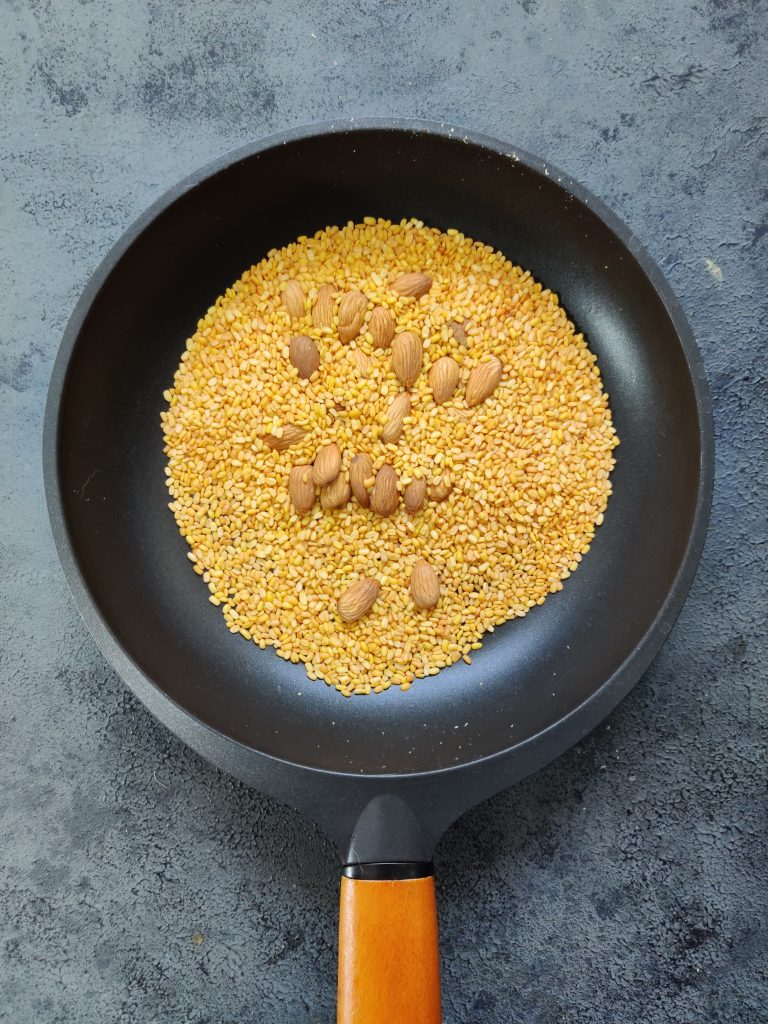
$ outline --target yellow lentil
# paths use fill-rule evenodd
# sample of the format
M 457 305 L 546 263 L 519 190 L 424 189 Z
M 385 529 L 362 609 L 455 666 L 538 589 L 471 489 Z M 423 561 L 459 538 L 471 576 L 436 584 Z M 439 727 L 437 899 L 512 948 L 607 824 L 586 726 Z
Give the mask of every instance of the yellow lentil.
M 380 692 L 395 684 L 402 689 L 481 648 L 482 634 L 544 602 L 578 566 L 607 507 L 616 436 L 596 359 L 552 293 L 501 254 L 453 229 L 445 233 L 414 220 L 395 223 L 367 216 L 363 223 L 329 228 L 275 251 L 247 270 L 206 312 L 184 349 L 162 416 L 170 507 L 187 542 L 193 570 L 203 578 L 230 631 L 294 663 L 304 662 L 309 679 L 322 679 L 344 694 Z M 409 480 L 426 479 L 432 488 L 450 480 L 450 491 L 442 502 L 430 498 L 411 516 L 401 503 L 392 517 L 380 517 L 353 500 L 340 509 L 297 514 L 288 500 L 287 481 L 292 465 L 311 463 L 319 447 L 333 442 L 343 451 L 343 474 L 355 454 L 369 454 L 375 474 L 385 462 L 395 467 L 401 491 Z M 410 392 L 412 408 L 399 443 L 385 445 L 379 437 L 391 400 L 402 390 L 387 350 L 376 349 L 366 323 L 376 305 L 391 311 L 398 332 L 415 331 L 424 341 L 424 367 Z M 383 589 L 371 612 L 358 622 L 344 624 L 335 612 L 338 595 L 363 576 L 377 579 Z M 488 400 L 468 410 L 463 392 L 471 369 L 494 353 L 503 363 L 502 380 Z M 440 575 L 441 599 L 432 611 L 415 608 L 408 587 L 412 566 L 424 557 Z M 359 337 L 344 345 L 338 335 L 338 296 L 353 289 L 367 296 L 368 307 Z M 449 354 L 461 365 L 460 386 L 445 404 L 435 405 L 426 373 L 434 361 Z M 288 358 L 288 341 L 299 332 L 312 339 L 321 353 L 320 368 L 302 380 Z M 430 276 L 433 286 L 423 298 L 403 297 L 388 287 L 399 274 L 420 271 Z M 333 326 L 314 327 L 311 315 L 321 284 L 336 287 Z M 304 315 L 291 319 L 280 298 L 288 281 L 296 281 L 306 296 Z M 299 442 L 282 451 L 271 448 L 263 438 L 280 437 L 289 423 L 307 431 Z

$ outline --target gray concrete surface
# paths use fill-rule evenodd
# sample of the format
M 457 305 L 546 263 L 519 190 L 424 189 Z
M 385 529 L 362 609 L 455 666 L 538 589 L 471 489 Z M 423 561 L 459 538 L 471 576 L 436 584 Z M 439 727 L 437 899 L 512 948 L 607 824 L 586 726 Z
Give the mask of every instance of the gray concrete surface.
M 711 532 L 693 593 L 670 640 L 632 696 L 594 735 L 539 775 L 464 816 L 438 848 L 446 1022 L 610 1024 L 768 1021 L 766 785 L 766 390 L 768 155 L 768 10 L 764 3 L 688 0 L 676 4 L 491 2 L 474 11 L 461 0 L 404 4 L 367 0 L 162 3 L 158 0 L 3 0 L 0 17 L 0 1019 L 8 1024 L 317 1022 L 333 1020 L 337 876 L 331 846 L 309 822 L 214 771 L 157 725 L 108 669 L 77 615 L 59 570 L 43 505 L 40 454 L 43 403 L 51 364 L 68 314 L 99 259 L 136 215 L 186 171 L 240 144 L 285 126 L 352 115 L 394 114 L 436 117 L 482 129 L 542 155 L 584 182 L 628 222 L 665 270 L 684 305 L 703 351 L 717 409 L 718 476 Z

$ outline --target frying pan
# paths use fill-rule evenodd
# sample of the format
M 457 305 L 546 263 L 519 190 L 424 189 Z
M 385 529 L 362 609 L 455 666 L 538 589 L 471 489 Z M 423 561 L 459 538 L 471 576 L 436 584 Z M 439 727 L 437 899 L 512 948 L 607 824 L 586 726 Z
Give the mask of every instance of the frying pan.
M 109 662 L 150 710 L 175 733 L 218 766 L 314 817 L 334 839 L 343 865 L 339 962 L 339 1022 L 433 1024 L 441 1018 L 432 853 L 441 834 L 464 810 L 555 758 L 597 725 L 632 688 L 669 632 L 692 581 L 706 529 L 712 483 L 713 436 L 706 380 L 690 329 L 663 276 L 624 225 L 581 187 L 537 158 L 475 133 L 422 122 L 370 121 L 288 132 L 229 155 L 186 179 L 151 207 L 115 246 L 91 279 L 66 329 L 49 388 L 44 443 L 46 493 L 58 552 L 78 607 Z M 561 593 L 489 635 L 470 667 L 461 662 L 403 692 L 346 700 L 330 687 L 308 681 L 303 669 L 228 634 L 186 557 L 186 546 L 167 507 L 159 414 L 183 346 L 201 314 L 246 267 L 297 236 L 366 216 L 417 217 L 440 228 L 454 227 L 499 249 L 555 291 L 599 358 L 619 437 L 613 496 L 590 551 Z

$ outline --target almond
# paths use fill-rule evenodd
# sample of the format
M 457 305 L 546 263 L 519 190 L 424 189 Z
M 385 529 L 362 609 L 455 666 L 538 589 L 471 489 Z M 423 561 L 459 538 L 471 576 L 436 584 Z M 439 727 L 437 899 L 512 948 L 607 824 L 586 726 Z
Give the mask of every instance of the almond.
M 369 356 L 359 348 L 356 347 L 352 352 L 352 357 L 355 365 L 359 373 L 362 377 L 367 377 L 371 370 L 372 364 L 372 358 Z
M 350 484 L 346 477 L 345 473 L 342 472 L 330 483 L 320 488 L 320 503 L 322 508 L 328 510 L 337 509 L 346 505 L 350 498 L 351 494 L 351 489 Z
M 385 443 L 395 443 L 399 438 L 403 429 L 404 418 L 411 413 L 411 401 L 408 393 L 401 393 L 393 399 L 388 409 L 386 421 L 381 433 L 381 440 Z
M 341 451 L 337 443 L 331 443 L 320 448 L 316 455 L 313 468 L 313 481 L 319 486 L 325 486 L 337 478 L 341 469 Z
M 422 506 L 426 497 L 427 487 L 426 479 L 422 478 L 414 480 L 406 486 L 404 493 L 404 503 L 407 511 L 412 514 L 418 512 Z
M 413 332 L 409 331 L 396 335 L 392 343 L 391 357 L 393 370 L 402 383 L 409 387 L 415 383 L 421 369 L 423 354 L 423 347 L 421 337 Z
M 453 485 L 448 472 L 441 474 L 443 475 L 433 482 L 429 489 L 429 495 L 431 499 L 439 502 L 445 500 L 451 492 Z
M 346 293 L 340 301 L 338 317 L 339 323 L 338 328 L 340 340 L 346 344 L 358 336 L 362 327 L 367 307 L 368 300 L 361 292 L 353 290 Z
M 364 482 L 373 475 L 373 462 L 368 454 L 358 454 L 353 457 L 350 464 L 349 475 L 352 492 L 360 505 L 366 509 L 370 504 L 370 496 Z
M 395 324 L 391 314 L 385 307 L 377 306 L 373 310 L 369 319 L 368 326 L 368 330 L 372 336 L 374 346 L 380 349 L 386 349 L 390 347 L 395 331 Z
M 283 451 L 302 440 L 307 435 L 304 429 L 293 424 L 287 424 L 282 427 L 281 433 L 277 434 L 271 433 L 263 436 L 263 438 L 268 447 L 277 451 Z
M 312 323 L 316 328 L 329 327 L 333 325 L 335 289 L 332 284 L 322 284 L 318 290 L 317 297 L 312 310 Z
M 353 622 L 358 620 L 370 611 L 380 592 L 381 588 L 378 582 L 369 578 L 363 578 L 347 588 L 337 601 L 337 609 L 340 617 L 346 622 Z
M 281 300 L 291 319 L 297 319 L 304 316 L 305 306 L 305 299 L 304 292 L 300 284 L 294 280 L 289 280 L 283 289 L 281 295 Z
M 289 360 L 297 370 L 300 378 L 307 379 L 320 367 L 320 353 L 314 341 L 306 335 L 294 335 L 289 342 Z
M 421 272 L 401 273 L 392 283 L 392 289 L 401 295 L 419 298 L 426 294 L 430 289 L 432 285 L 432 279 L 427 275 Z
M 430 609 L 435 607 L 440 597 L 440 585 L 438 577 L 431 565 L 425 559 L 421 559 L 413 566 L 410 582 L 410 592 L 415 605 L 424 609 Z
M 466 402 L 469 407 L 474 407 L 488 398 L 496 388 L 501 380 L 503 369 L 501 361 L 495 356 L 491 356 L 490 358 L 474 367 L 470 373 L 465 392 Z
M 395 471 L 391 465 L 385 463 L 379 470 L 376 476 L 374 485 L 370 500 L 370 507 L 374 513 L 384 516 L 390 516 L 395 510 L 399 502 L 399 494 L 397 488 L 397 477 Z
M 443 356 L 436 361 L 429 370 L 428 378 L 435 402 L 440 405 L 449 400 L 453 395 L 459 382 L 460 368 L 457 362 L 451 356 Z
M 466 330 L 470 323 L 469 321 L 459 322 L 455 320 L 451 320 L 448 325 L 454 337 L 458 344 L 465 348 L 467 348 L 469 344 L 467 337 Z
M 288 481 L 288 492 L 291 503 L 297 512 L 302 513 L 308 512 L 313 508 L 316 497 L 316 491 L 312 476 L 313 470 L 311 465 L 297 465 L 291 469 Z

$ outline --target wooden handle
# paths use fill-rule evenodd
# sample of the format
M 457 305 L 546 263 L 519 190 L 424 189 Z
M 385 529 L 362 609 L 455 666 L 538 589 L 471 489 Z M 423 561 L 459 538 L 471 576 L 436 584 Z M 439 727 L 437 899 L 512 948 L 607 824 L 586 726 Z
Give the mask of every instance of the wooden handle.
M 441 1024 L 438 936 L 434 879 L 430 877 L 390 881 L 371 881 L 341 877 L 338 990 L 338 1024 Z

